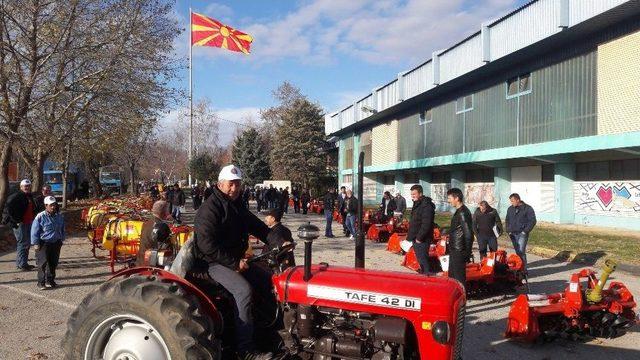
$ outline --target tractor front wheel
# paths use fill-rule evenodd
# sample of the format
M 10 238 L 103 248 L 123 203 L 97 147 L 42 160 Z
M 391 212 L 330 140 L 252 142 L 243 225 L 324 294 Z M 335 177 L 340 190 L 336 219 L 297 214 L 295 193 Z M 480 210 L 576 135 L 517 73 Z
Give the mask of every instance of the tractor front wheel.
M 153 277 L 141 276 L 112 279 L 87 296 L 71 315 L 62 345 L 67 359 L 141 360 L 146 359 L 162 360 L 219 359 L 221 355 L 220 344 L 214 337 L 212 320 L 203 311 L 199 301 L 196 297 L 185 292 L 179 285 L 169 282 L 163 282 Z

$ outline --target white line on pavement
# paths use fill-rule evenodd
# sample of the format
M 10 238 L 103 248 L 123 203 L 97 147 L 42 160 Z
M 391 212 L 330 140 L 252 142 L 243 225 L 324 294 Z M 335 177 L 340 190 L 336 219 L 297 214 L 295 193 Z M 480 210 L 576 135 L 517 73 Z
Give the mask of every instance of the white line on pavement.
M 75 306 L 71 304 L 58 300 L 47 297 L 41 294 L 36 293 L 26 290 L 11 286 L 2 284 L 0 284 L 0 287 L 3 288 L 9 289 L 22 294 L 36 297 L 41 298 L 48 301 L 61 306 L 71 309 L 75 309 Z

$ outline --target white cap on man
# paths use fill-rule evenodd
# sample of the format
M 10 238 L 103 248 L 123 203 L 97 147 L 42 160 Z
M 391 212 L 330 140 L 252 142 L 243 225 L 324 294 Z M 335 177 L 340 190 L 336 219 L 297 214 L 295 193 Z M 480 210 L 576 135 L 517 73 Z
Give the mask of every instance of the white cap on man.
M 56 197 L 51 196 L 47 196 L 46 198 L 45 196 L 44 203 L 45 205 L 56 204 L 57 202 L 55 198 Z
M 24 179 L 20 182 L 20 186 L 31 186 L 31 181 L 28 179 Z
M 218 177 L 218 181 L 222 181 L 227 180 L 231 181 L 236 180 L 241 180 L 242 178 L 242 172 L 240 168 L 236 166 L 231 164 L 224 167 L 221 170 Z

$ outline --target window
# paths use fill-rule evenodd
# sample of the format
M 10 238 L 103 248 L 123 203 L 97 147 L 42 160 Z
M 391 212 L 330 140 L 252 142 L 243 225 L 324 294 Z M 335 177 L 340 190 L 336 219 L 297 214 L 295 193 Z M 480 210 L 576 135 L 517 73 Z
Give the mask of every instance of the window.
M 473 110 L 473 94 L 472 94 L 457 99 L 456 104 L 456 113 L 458 114 L 472 110 Z
M 384 175 L 383 178 L 383 185 L 395 185 L 395 176 L 393 175 Z
M 465 173 L 465 182 L 470 183 L 490 183 L 494 182 L 494 168 L 486 168 L 484 169 L 477 169 L 467 170 Z
M 353 168 L 353 162 L 354 148 L 353 137 L 349 137 L 349 138 L 343 140 L 344 151 L 343 164 L 343 168 L 345 169 L 349 169 Z
M 427 109 L 419 114 L 419 125 L 421 125 L 432 122 L 432 108 L 427 108 Z
M 342 184 L 352 184 L 353 180 L 353 175 L 343 175 L 343 180 Z
M 531 88 L 531 84 L 530 73 L 525 74 L 508 80 L 506 86 L 506 95 L 507 99 L 508 99 L 531 93 L 532 89 Z
M 433 172 L 432 175 L 431 179 L 431 183 L 436 184 L 444 184 L 451 183 L 451 176 L 450 172 Z
M 372 150 L 371 139 L 372 131 L 370 130 L 364 132 L 360 134 L 360 150 L 365 153 L 364 162 L 364 166 L 370 166 L 372 163 Z
M 555 166 L 552 164 L 546 164 L 542 166 L 542 182 L 554 182 L 554 172 Z
M 404 174 L 404 184 L 418 184 L 419 182 L 419 174 L 417 173 L 412 173 L 408 172 Z

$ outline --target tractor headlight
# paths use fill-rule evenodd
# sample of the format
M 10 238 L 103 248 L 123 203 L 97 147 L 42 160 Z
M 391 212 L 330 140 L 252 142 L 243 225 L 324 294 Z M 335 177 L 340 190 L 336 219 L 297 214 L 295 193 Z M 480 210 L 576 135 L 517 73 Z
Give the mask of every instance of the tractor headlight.
M 435 340 L 439 343 L 443 344 L 447 344 L 450 339 L 450 327 L 448 323 L 444 321 L 438 321 L 433 324 L 432 329 L 432 335 Z

